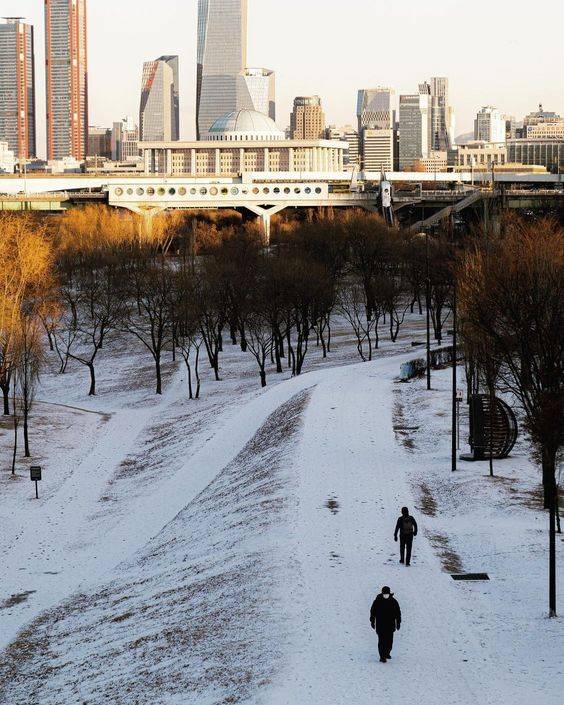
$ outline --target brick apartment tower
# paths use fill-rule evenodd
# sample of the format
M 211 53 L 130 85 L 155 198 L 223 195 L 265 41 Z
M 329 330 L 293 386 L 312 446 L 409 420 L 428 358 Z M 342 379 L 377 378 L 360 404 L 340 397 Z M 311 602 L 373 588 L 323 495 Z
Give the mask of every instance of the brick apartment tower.
M 0 140 L 8 143 L 9 149 L 14 151 L 15 157 L 22 160 L 36 155 L 34 43 L 33 27 L 15 16 L 0 21 Z
M 82 162 L 86 157 L 88 138 L 88 96 L 86 0 L 45 0 L 46 73 L 47 113 L 47 156 L 49 160 L 60 159 L 71 156 Z

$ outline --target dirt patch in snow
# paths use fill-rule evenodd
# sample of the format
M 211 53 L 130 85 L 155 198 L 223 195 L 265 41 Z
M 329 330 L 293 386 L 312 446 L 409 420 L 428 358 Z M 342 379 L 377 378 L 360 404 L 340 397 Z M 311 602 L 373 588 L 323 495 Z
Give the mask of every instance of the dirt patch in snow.
M 448 573 L 460 573 L 463 571 L 463 567 L 461 559 L 457 553 L 452 548 L 448 537 L 444 534 L 433 532 L 425 532 L 432 545 L 439 557 L 444 571 Z
M 28 599 L 30 595 L 34 594 L 37 591 L 32 590 L 12 595 L 7 599 L 0 603 L 0 610 L 4 609 L 8 609 L 24 602 Z

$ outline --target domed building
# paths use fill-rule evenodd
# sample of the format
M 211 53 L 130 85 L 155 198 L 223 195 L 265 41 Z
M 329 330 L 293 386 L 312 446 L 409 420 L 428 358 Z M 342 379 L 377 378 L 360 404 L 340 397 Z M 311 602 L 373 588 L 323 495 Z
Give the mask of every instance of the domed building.
M 213 141 L 276 141 L 285 139 L 285 135 L 270 117 L 262 113 L 252 110 L 237 110 L 221 117 L 212 124 L 206 138 Z
M 211 126 L 202 140 L 189 142 L 178 141 L 170 142 L 140 142 L 139 147 L 145 158 L 145 173 L 173 176 L 212 177 L 236 177 L 245 173 L 272 174 L 325 174 L 343 171 L 344 151 L 349 145 L 345 142 L 327 139 L 311 140 L 288 140 L 272 119 L 265 114 L 252 110 L 237 110 L 218 118 Z

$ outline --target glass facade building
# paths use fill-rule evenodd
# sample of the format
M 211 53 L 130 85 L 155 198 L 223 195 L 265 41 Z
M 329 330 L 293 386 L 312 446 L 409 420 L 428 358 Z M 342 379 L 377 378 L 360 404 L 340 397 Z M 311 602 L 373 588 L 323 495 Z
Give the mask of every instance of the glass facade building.
M 244 79 L 249 99 L 249 104 L 244 108 L 265 114 L 273 120 L 276 120 L 275 85 L 275 73 L 270 70 L 262 68 L 247 68 L 244 72 Z
M 179 139 L 179 98 L 178 75 L 179 64 L 177 56 L 163 56 L 154 61 L 145 62 L 143 68 L 139 126 L 141 140 L 152 141 L 175 141 Z
M 35 94 L 34 37 L 33 27 L 21 21 L 21 18 L 7 18 L 0 25 L 0 142 L 7 142 L 9 150 L 13 151 L 15 156 L 22 159 L 36 156 Z
M 80 161 L 85 159 L 88 140 L 88 93 L 86 0 L 45 0 L 46 79 L 47 109 L 47 156 L 49 160 L 56 160 L 71 156 Z
M 244 76 L 246 64 L 247 36 L 247 0 L 198 0 L 197 90 L 196 103 L 196 128 L 198 139 L 207 134 L 212 124 L 220 117 L 234 111 L 251 107 Z

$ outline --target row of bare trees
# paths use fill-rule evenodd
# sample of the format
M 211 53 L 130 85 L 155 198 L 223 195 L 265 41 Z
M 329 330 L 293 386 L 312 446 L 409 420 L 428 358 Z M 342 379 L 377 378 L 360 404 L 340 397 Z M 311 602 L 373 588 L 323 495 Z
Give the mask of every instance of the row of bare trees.
M 485 386 L 492 395 L 497 390 L 511 393 L 522 409 L 536 459 L 541 466 L 544 492 L 544 506 L 549 512 L 549 616 L 556 616 L 556 531 L 561 453 L 564 431 L 564 229 L 553 221 L 534 222 L 509 220 L 497 235 L 490 233 L 465 254 L 460 264 L 459 275 L 463 337 L 471 360 L 477 368 Z

